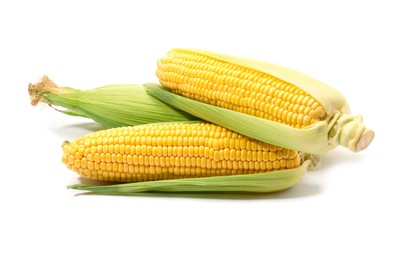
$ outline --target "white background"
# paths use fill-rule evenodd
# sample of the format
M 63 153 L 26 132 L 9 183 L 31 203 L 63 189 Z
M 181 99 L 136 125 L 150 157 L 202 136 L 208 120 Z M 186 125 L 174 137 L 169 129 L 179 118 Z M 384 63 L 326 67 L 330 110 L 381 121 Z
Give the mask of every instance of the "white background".
M 396 193 L 395 146 L 393 122 L 395 118 L 395 8 L 390 1 L 170 1 L 5 1 L 0 2 L 0 56 L 1 120 L 0 259 L 267 259 L 395 259 L 396 223 L 395 205 Z M 376 131 L 376 137 L 369 149 L 357 155 L 340 147 L 323 156 L 322 170 L 304 175 L 300 183 L 290 190 L 266 195 L 225 195 L 145 194 L 134 196 L 83 195 L 79 192 L 65 189 L 66 185 L 80 182 L 78 176 L 65 168 L 61 161 L 61 145 L 64 139 L 73 139 L 98 127 L 89 120 L 69 117 L 44 106 L 32 107 L 27 92 L 28 83 L 38 81 L 45 73 L 60 85 L 86 89 L 112 83 L 143 83 L 156 80 L 154 73 L 157 59 L 174 47 L 202 48 L 219 52 L 269 61 L 299 70 L 331 85 L 346 96 L 354 113 L 363 115 L 367 126 Z

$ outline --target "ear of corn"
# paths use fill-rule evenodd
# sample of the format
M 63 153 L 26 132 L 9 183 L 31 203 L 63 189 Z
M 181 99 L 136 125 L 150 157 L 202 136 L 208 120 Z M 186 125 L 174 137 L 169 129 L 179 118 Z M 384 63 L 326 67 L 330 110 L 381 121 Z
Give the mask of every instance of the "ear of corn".
M 29 85 L 29 92 L 33 106 L 39 103 L 47 104 L 54 108 L 58 111 L 69 115 L 90 118 L 108 128 L 112 127 L 129 126 L 151 123 L 164 122 L 172 122 L 198 120 L 199 119 L 185 112 L 166 104 L 147 94 L 142 85 L 124 84 L 117 84 L 109 85 L 89 90 L 80 90 L 68 87 L 60 87 L 47 77 L 45 75 L 40 82 Z
M 197 50 L 174 49 L 165 57 L 159 60 L 156 74 L 159 78 L 161 83 L 167 90 L 186 97 L 184 99 L 168 93 L 157 87 L 149 84 L 149 93 L 165 102 L 211 122 L 216 123 L 242 134 L 264 141 L 310 153 L 322 153 L 338 145 L 342 145 L 355 152 L 365 149 L 370 143 L 374 136 L 374 132 L 364 126 L 360 116 L 354 117 L 349 114 L 349 107 L 344 97 L 332 88 L 306 75 L 296 71 L 268 63 L 247 59 L 218 54 L 212 52 Z M 291 142 L 289 146 L 284 142 L 273 141 L 272 131 L 278 131 L 283 140 Z M 253 117 L 261 119 L 254 127 L 258 127 L 252 136 L 248 128 L 252 125 Z M 246 126 L 241 126 L 241 118 L 245 119 Z M 226 116 L 228 120 L 221 120 L 220 116 Z M 263 130 L 263 134 L 257 134 L 258 130 Z M 244 118 L 239 114 L 250 115 Z M 297 131 L 290 131 L 291 126 Z M 207 110 L 214 111 L 211 115 Z M 191 99 L 199 101 L 194 103 Z M 283 134 L 290 138 L 284 138 Z M 316 146 L 311 144 L 317 142 Z
M 63 146 L 64 153 L 62 160 L 68 168 L 86 178 L 105 181 L 126 182 L 135 182 L 220 176 L 253 174 L 277 171 L 281 174 L 285 170 L 300 168 L 296 173 L 292 171 L 288 184 L 294 183 L 296 175 L 301 175 L 301 163 L 299 154 L 295 151 L 270 145 L 241 135 L 217 125 L 206 123 L 163 123 L 129 127 L 116 128 L 99 131 L 82 137 L 73 142 L 65 142 Z M 175 184 L 168 183 L 161 187 L 165 190 Z M 194 180 L 190 180 L 183 184 L 180 188 L 190 184 Z M 220 191 L 219 182 L 226 180 L 221 178 L 217 184 Z M 305 164 L 302 168 L 306 170 L 309 164 Z M 275 189 L 286 186 L 279 184 Z M 150 184 L 147 188 L 154 188 Z M 145 187 L 144 186 L 130 186 L 132 187 Z M 283 177 L 280 181 L 286 181 Z

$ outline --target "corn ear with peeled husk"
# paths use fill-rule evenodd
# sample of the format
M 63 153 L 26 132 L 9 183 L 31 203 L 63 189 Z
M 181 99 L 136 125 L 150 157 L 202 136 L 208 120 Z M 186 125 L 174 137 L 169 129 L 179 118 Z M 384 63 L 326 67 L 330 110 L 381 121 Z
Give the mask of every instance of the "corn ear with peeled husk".
M 304 159 L 295 151 L 267 144 L 235 133 L 220 126 L 208 123 L 182 122 L 184 123 L 159 123 L 108 129 L 85 135 L 73 141 L 64 143 L 62 160 L 68 168 L 88 179 L 128 183 L 97 187 L 77 185 L 70 186 L 75 189 L 80 189 L 103 193 L 133 193 L 146 191 L 179 192 L 268 192 L 286 189 L 296 184 L 309 165 L 309 161 Z
M 361 116 L 354 116 L 350 114 L 349 106 L 346 100 L 340 93 L 329 86 L 300 72 L 269 63 L 250 59 L 230 56 L 203 50 L 174 49 L 169 52 L 167 56 L 158 61 L 157 75 L 163 87 L 157 84 L 146 84 L 149 93 L 166 103 L 210 122 L 215 123 L 239 133 L 272 144 L 313 154 L 323 153 L 339 145 L 343 146 L 355 152 L 363 151 L 371 142 L 374 137 L 374 132 L 364 126 Z

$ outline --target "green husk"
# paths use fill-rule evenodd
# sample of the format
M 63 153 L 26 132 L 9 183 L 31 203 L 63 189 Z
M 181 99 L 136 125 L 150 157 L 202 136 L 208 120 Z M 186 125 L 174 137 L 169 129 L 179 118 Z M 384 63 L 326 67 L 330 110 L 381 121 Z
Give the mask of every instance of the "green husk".
M 147 94 L 143 86 L 135 84 L 117 84 L 109 85 L 89 90 L 80 90 L 68 87 L 59 87 L 47 77 L 45 75 L 39 83 L 29 85 L 29 93 L 31 97 L 32 106 L 41 103 L 45 103 L 62 113 L 73 116 L 79 116 L 93 119 L 94 120 L 107 128 L 123 126 L 129 126 L 161 122 L 173 122 L 199 120 L 199 119 L 185 112 L 175 108 Z
M 360 116 L 345 115 L 337 112 L 333 117 L 327 120 L 318 122 L 306 127 L 299 129 L 288 126 L 280 123 L 249 115 L 228 109 L 219 107 L 194 100 L 178 95 L 166 90 L 163 86 L 155 83 L 146 83 L 145 86 L 149 94 L 168 104 L 202 119 L 209 122 L 214 123 L 246 136 L 278 146 L 300 151 L 311 154 L 321 154 L 330 150 L 339 145 L 341 145 L 355 152 L 363 150 L 370 144 L 374 136 L 374 132 L 364 126 Z
M 184 97 L 170 92 L 164 89 L 161 85 L 154 83 L 147 83 L 145 85 L 149 94 L 168 104 L 192 114 L 205 120 L 222 126 L 231 130 L 258 140 L 282 147 L 309 153 L 320 153 L 329 148 L 327 137 L 327 124 L 324 122 L 319 122 L 313 125 L 303 129 L 297 129 L 286 125 L 227 109 L 207 104 Z
M 68 186 L 68 188 L 72 189 L 90 191 L 95 193 L 106 194 L 125 195 L 143 192 L 169 192 L 173 193 L 182 192 L 247 192 L 263 193 L 279 191 L 287 189 L 295 185 L 300 179 L 303 173 L 307 171 L 310 161 L 306 160 L 300 167 L 293 169 L 275 171 L 264 173 L 241 175 L 192 178 L 169 180 L 150 181 L 100 186 L 93 186 L 77 184 Z

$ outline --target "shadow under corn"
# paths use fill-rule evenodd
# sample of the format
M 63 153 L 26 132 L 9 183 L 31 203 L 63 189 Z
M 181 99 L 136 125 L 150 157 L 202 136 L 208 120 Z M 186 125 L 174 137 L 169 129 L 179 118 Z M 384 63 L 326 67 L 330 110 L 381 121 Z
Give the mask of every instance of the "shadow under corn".
M 95 122 L 81 122 L 83 123 L 79 123 L 60 125 L 55 125 L 51 126 L 51 131 L 57 135 L 63 138 L 77 138 L 83 135 L 87 134 L 106 129 L 106 128 Z
M 364 153 L 355 153 L 341 147 L 339 147 L 326 153 L 321 156 L 321 166 L 319 170 L 320 171 L 326 171 L 330 169 L 334 166 L 344 165 L 349 164 L 357 164 L 362 162 L 363 161 L 365 156 Z

